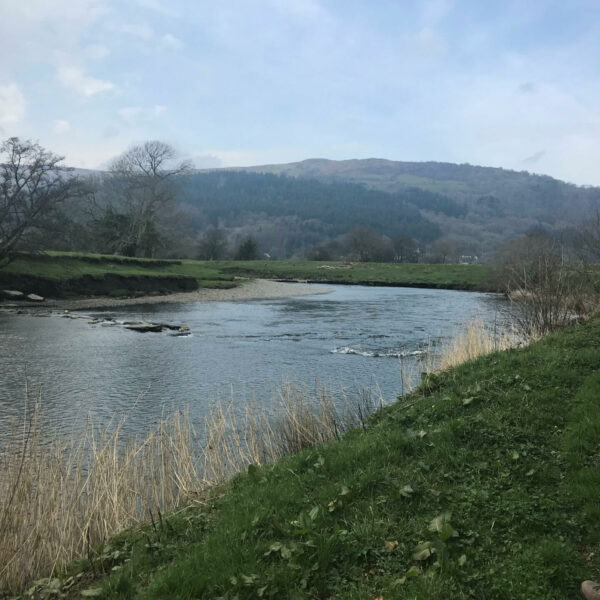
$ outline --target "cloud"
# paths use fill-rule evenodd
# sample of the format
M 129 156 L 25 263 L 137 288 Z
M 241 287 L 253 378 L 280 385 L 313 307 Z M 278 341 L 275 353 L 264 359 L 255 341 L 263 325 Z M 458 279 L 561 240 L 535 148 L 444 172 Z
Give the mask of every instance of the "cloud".
M 62 85 L 86 96 L 92 96 L 104 92 L 114 91 L 116 88 L 112 82 L 92 77 L 86 74 L 81 67 L 73 66 L 61 66 L 57 70 L 58 79 Z
M 172 49 L 174 50 L 179 49 L 183 46 L 183 44 L 180 39 L 169 33 L 163 35 L 161 39 L 160 44 L 163 48 Z
M 223 161 L 218 157 L 214 155 L 203 155 L 199 156 L 195 156 L 192 158 L 192 162 L 195 168 L 200 169 L 205 169 L 218 168 L 223 166 Z
M 433 57 L 444 54 L 446 50 L 446 43 L 444 39 L 432 29 L 428 27 L 424 27 L 414 34 L 408 36 L 408 41 L 421 56 L 428 57 Z
M 100 60 L 104 58 L 110 54 L 110 50 L 104 46 L 99 44 L 93 44 L 85 47 L 84 53 L 86 58 L 92 60 Z
M 535 93 L 539 90 L 538 89 L 537 85 L 533 82 L 529 81 L 521 84 L 517 87 L 517 91 L 524 94 L 530 94 Z
M 123 107 L 117 111 L 117 114 L 124 120 L 128 121 L 132 120 L 140 114 L 141 108 L 139 107 Z
M 16 123 L 24 117 L 26 110 L 26 101 L 18 86 L 14 82 L 6 85 L 0 86 L 0 124 L 6 125 Z
M 151 42 L 158 45 L 160 48 L 173 50 L 180 49 L 183 45 L 182 41 L 177 37 L 171 33 L 167 33 L 161 36 L 158 35 L 153 28 L 144 23 L 142 24 L 127 24 L 120 27 L 121 32 L 136 38 L 145 42 Z
M 147 121 L 158 117 L 166 111 L 166 107 L 161 105 L 155 105 L 149 108 L 145 108 L 137 106 L 124 107 L 117 110 L 117 114 L 123 121 L 130 122 L 141 120 Z
M 154 11 L 165 16 L 176 17 L 180 14 L 175 10 L 165 5 L 165 3 L 157 0 L 136 0 L 136 2 L 140 7 Z
M 63 120 L 59 119 L 53 121 L 53 129 L 54 133 L 59 134 L 63 134 L 67 133 L 71 131 L 71 125 L 67 120 Z

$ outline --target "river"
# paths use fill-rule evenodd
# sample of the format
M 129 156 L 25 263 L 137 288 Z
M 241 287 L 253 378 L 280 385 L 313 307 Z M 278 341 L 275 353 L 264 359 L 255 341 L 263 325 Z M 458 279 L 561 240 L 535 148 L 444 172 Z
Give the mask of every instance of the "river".
M 501 321 L 500 310 L 503 301 L 498 295 L 442 290 L 332 285 L 328 294 L 253 301 L 160 304 L 84 312 L 86 317 L 124 321 L 151 321 L 189 325 L 191 336 L 175 337 L 166 333 L 140 333 L 129 331 L 118 324 L 112 327 L 88 324 L 89 318 L 41 317 L 0 313 L 0 436 L 5 435 L 10 418 L 22 418 L 26 394 L 30 402 L 40 397 L 45 417 L 53 429 L 63 431 L 76 429 L 91 417 L 97 426 L 116 422 L 131 410 L 125 429 L 130 433 L 141 433 L 175 408 L 188 407 L 193 421 L 201 419 L 215 400 L 233 397 L 242 404 L 255 396 L 257 402 L 268 405 L 285 380 L 309 388 L 324 386 L 335 392 L 368 388 L 390 402 L 403 390 L 399 364 L 417 369 L 417 355 L 430 340 L 437 341 L 451 335 L 473 317 L 480 317 L 491 326 Z

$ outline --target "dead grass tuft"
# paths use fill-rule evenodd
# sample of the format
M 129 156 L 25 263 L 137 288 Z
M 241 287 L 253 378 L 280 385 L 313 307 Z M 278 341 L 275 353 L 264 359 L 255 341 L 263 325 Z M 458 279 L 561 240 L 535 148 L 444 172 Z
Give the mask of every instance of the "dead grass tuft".
M 162 421 L 145 436 L 127 440 L 122 439 L 123 421 L 111 429 L 98 429 L 91 421 L 79 435 L 46 443 L 48 432 L 44 427 L 39 403 L 24 418 L 22 427 L 14 431 L 0 456 L 0 589 L 18 590 L 32 580 L 47 576 L 122 530 L 147 520 L 152 512 L 168 512 L 183 504 L 201 500 L 211 488 L 252 465 L 261 465 L 321 443 L 336 439 L 349 428 L 364 425 L 368 415 L 379 406 L 368 392 L 351 399 L 346 396 L 341 408 L 332 395 L 322 389 L 313 394 L 288 384 L 283 386 L 275 404 L 268 411 L 254 403 L 242 409 L 233 401 L 216 403 L 200 428 L 202 434 L 198 435 L 186 411 L 178 411 Z

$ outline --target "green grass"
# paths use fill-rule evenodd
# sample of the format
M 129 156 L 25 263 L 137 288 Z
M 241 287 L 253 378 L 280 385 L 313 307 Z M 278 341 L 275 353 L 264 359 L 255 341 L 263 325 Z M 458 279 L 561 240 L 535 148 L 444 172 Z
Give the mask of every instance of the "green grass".
M 497 353 L 427 379 L 418 391 L 376 414 L 364 430 L 355 430 L 342 439 L 238 476 L 204 506 L 191 507 L 141 530 L 129 531 L 108 542 L 93 559 L 95 575 L 87 560 L 73 568 L 70 574 L 83 573 L 68 593 L 78 598 L 82 587 L 101 598 L 167 598 L 248 599 L 252 598 L 429 599 L 557 600 L 577 597 L 581 580 L 600 576 L 600 452 L 600 319 L 551 336 L 526 348 Z
M 289 279 L 304 279 L 312 281 L 325 281 L 338 283 L 406 285 L 413 286 L 431 286 L 445 288 L 468 289 L 488 289 L 492 286 L 490 269 L 485 265 L 431 264 L 367 263 L 344 263 L 332 261 L 323 262 L 305 261 L 237 261 L 235 262 L 217 262 L 218 266 L 225 272 L 247 275 L 257 277 Z
M 201 261 L 189 260 L 157 261 L 149 259 L 130 259 L 118 256 L 91 254 L 50 252 L 40 258 L 21 256 L 0 270 L 0 274 L 39 277 L 63 281 L 88 275 L 102 277 L 108 274 L 117 274 L 125 277 L 148 276 L 164 277 L 183 276 L 196 278 L 201 287 L 231 287 L 236 284 L 233 276 L 238 275 L 254 278 L 304 280 L 348 284 L 397 285 L 433 287 L 470 290 L 488 290 L 493 289 L 489 267 L 482 265 L 367 263 L 355 263 L 300 261 Z
M 62 281 L 89 276 L 101 278 L 111 274 L 127 277 L 147 276 L 164 278 L 176 276 L 191 277 L 196 279 L 201 287 L 210 288 L 228 288 L 237 285 L 232 274 L 225 273 L 212 263 L 188 260 L 174 261 L 156 261 L 149 259 L 130 259 L 118 256 L 91 254 L 50 252 L 40 257 L 29 257 L 22 255 L 0 270 L 0 279 L 2 274 L 13 275 Z M 112 295 L 120 290 L 113 290 Z

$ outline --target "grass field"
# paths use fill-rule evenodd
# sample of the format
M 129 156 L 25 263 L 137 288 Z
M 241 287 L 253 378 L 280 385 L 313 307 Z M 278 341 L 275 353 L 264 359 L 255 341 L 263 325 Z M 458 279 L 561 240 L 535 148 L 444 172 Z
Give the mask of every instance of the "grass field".
M 235 286 L 234 275 L 222 272 L 217 266 L 208 262 L 192 261 L 186 260 L 176 261 L 145 259 L 136 258 L 132 259 L 118 256 L 72 253 L 51 253 L 30 256 L 22 255 L 0 270 L 0 280 L 15 275 L 26 279 L 26 277 L 48 279 L 58 282 L 72 281 L 88 276 L 103 278 L 109 275 L 116 275 L 122 278 L 155 277 L 164 280 L 173 277 L 186 277 L 196 279 L 200 287 L 214 288 L 231 287 Z M 120 281 L 114 284 L 120 287 Z
M 12 276 L 46 278 L 58 281 L 65 281 L 88 276 L 100 278 L 110 274 L 125 277 L 191 277 L 196 279 L 201 287 L 230 287 L 237 284 L 234 280 L 235 275 L 256 278 L 299 280 L 348 284 L 417 286 L 472 290 L 489 290 L 493 289 L 489 268 L 484 265 L 447 265 L 380 263 L 357 263 L 294 261 L 214 261 L 133 259 L 117 256 L 52 252 L 43 255 L 21 256 L 0 270 L 0 278 Z
M 71 586 L 66 595 L 106 598 L 238 598 L 435 599 L 556 600 L 578 597 L 580 581 L 600 575 L 600 469 L 598 440 L 600 436 L 600 319 L 553 335 L 527 347 L 493 354 L 426 378 L 419 390 L 375 414 L 365 427 L 348 433 L 345 437 L 261 468 L 253 467 L 201 503 L 114 538 L 61 576 Z
M 179 276 L 196 277 L 199 281 L 232 280 L 233 276 L 223 274 L 219 268 L 207 262 L 191 261 L 158 261 L 151 259 L 134 258 L 130 259 L 119 256 L 72 253 L 49 253 L 38 257 L 19 257 L 2 269 L 2 272 L 13 273 L 56 279 L 66 279 L 88 275 L 102 276 L 108 273 L 129 276 L 147 275 L 152 276 Z
M 217 262 L 218 266 L 223 272 L 241 274 L 249 276 L 269 278 L 292 279 L 349 284 L 365 284 L 423 286 L 460 289 L 481 289 L 486 290 L 492 288 L 490 269 L 485 265 L 431 264 L 365 263 L 322 262 L 308 261 L 237 261 L 235 262 Z

